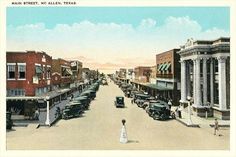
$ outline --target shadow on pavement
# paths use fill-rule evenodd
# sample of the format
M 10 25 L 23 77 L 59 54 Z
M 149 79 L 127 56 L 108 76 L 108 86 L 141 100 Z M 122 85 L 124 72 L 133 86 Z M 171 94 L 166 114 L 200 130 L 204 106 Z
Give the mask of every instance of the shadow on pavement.
M 128 143 L 139 143 L 139 141 L 137 140 L 128 140 L 127 144 Z
M 6 132 L 8 132 L 17 131 L 15 129 L 7 129 Z

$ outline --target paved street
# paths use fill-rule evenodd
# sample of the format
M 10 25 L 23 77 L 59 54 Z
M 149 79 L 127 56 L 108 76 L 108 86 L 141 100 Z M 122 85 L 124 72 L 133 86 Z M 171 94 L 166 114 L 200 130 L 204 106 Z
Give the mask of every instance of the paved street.
M 107 150 L 112 149 L 121 150 L 125 149 L 132 150 L 146 149 L 151 150 L 184 149 L 229 149 L 229 128 L 223 128 L 219 131 L 223 136 L 213 136 L 213 129 L 209 127 L 199 128 L 191 128 L 187 127 L 175 120 L 163 121 L 156 121 L 149 117 L 143 109 L 139 108 L 134 104 L 131 104 L 129 98 L 125 98 L 126 108 L 115 108 L 114 101 L 115 96 L 123 95 L 122 91 L 115 85 L 109 82 L 109 86 L 100 86 L 96 99 L 90 104 L 90 109 L 84 113 L 82 117 L 66 120 L 61 120 L 52 127 L 41 127 L 36 129 L 30 125 L 27 127 L 16 127 L 14 131 L 7 132 L 7 149 L 83 149 L 81 150 L 90 149 L 103 149 Z M 122 124 L 121 122 L 122 118 L 126 119 L 126 126 L 129 142 L 126 144 L 120 144 L 119 141 L 120 132 Z

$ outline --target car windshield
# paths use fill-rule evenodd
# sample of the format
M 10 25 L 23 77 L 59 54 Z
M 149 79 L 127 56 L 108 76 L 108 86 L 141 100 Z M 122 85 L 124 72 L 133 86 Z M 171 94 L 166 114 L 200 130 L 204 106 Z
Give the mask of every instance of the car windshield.
M 118 103 L 123 103 L 123 97 L 117 97 L 116 99 Z

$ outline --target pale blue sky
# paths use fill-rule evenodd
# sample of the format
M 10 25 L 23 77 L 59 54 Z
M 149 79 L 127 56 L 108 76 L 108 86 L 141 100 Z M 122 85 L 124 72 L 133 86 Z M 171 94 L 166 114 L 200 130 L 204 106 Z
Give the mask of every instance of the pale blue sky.
M 34 50 L 45 51 L 54 58 L 58 58 L 79 59 L 87 66 L 91 68 L 106 69 L 115 69 L 121 67 L 127 67 L 132 68 L 139 65 L 155 65 L 155 55 L 162 52 L 175 48 L 179 48 L 179 46 L 185 44 L 188 38 L 210 40 L 218 38 L 222 36 L 230 37 L 230 9 L 226 7 L 9 7 L 7 10 L 7 50 L 11 51 Z
M 88 20 L 95 23 L 102 22 L 108 23 L 112 22 L 120 24 L 121 23 L 129 23 L 135 26 L 137 26 L 141 20 L 147 18 L 151 18 L 158 21 L 158 25 L 162 25 L 167 17 L 172 16 L 178 17 L 185 16 L 189 16 L 192 20 L 196 20 L 202 27 L 204 29 L 208 29 L 214 27 L 229 30 L 229 24 L 230 20 L 229 15 L 230 15 L 230 11 L 228 7 L 37 7 L 39 8 L 31 7 L 11 7 L 7 9 L 7 24 L 16 26 L 21 25 L 32 23 L 45 23 L 47 28 L 51 28 L 58 24 L 63 23 L 72 24 L 84 20 Z

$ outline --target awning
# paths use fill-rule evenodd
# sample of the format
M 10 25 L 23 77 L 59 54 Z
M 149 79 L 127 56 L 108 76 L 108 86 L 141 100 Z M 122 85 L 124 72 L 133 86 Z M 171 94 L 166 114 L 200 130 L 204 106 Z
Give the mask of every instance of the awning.
M 156 84 L 146 84 L 145 86 L 149 87 L 150 88 L 156 89 L 162 91 L 173 90 L 173 88 L 169 87 L 159 86 Z
M 163 64 L 160 64 L 158 70 L 159 72 L 161 68 L 162 68 Z
M 161 71 L 163 71 L 167 65 L 168 64 L 164 63 L 161 69 Z
M 170 63 L 166 65 L 165 70 L 166 71 L 168 71 L 171 65 L 171 63 Z
M 39 74 L 43 73 L 43 70 L 41 66 L 36 66 L 35 69 L 36 69 L 36 73 Z

